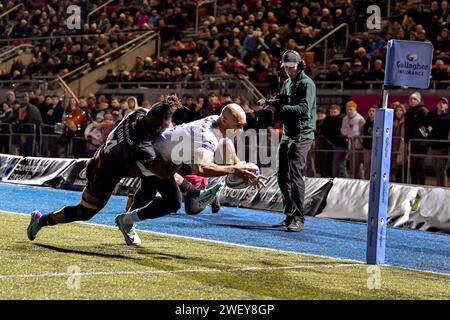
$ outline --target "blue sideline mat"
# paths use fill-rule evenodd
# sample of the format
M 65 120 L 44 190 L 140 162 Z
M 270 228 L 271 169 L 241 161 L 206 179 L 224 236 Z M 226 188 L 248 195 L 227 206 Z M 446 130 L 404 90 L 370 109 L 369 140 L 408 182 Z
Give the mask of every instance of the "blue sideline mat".
M 366 225 L 311 217 L 306 217 L 305 230 L 299 233 L 288 232 L 283 229 L 272 229 L 271 225 L 280 221 L 285 217 L 277 213 L 237 208 L 223 207 L 219 214 L 212 214 L 209 208 L 197 216 L 187 216 L 182 209 L 177 213 L 153 220 L 147 220 L 139 223 L 137 229 L 180 235 L 246 245 L 261 247 L 347 259 L 365 261 L 366 239 Z M 450 235 L 410 230 L 388 228 L 387 235 L 386 264 L 395 266 L 450 274 Z M 0 183 L 0 210 L 23 213 L 28 213 L 36 209 L 40 210 L 44 213 L 64 206 L 77 204 L 81 196 L 78 192 Z M 114 216 L 124 211 L 126 197 L 113 196 L 107 206 L 89 222 L 114 226 Z M 122 236 L 118 231 L 118 238 Z

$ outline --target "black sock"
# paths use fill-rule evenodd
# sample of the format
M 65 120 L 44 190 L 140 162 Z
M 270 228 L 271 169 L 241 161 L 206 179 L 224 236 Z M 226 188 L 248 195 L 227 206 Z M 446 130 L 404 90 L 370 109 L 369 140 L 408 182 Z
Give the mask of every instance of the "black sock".
M 200 190 L 194 187 L 190 182 L 185 179 L 184 178 L 179 188 L 181 192 L 186 194 L 187 196 L 196 197 L 200 195 Z
M 42 216 L 39 220 L 38 223 L 39 226 L 44 227 L 50 225 L 55 225 L 56 223 L 53 218 L 52 215 L 53 213 L 51 212 L 47 214 Z

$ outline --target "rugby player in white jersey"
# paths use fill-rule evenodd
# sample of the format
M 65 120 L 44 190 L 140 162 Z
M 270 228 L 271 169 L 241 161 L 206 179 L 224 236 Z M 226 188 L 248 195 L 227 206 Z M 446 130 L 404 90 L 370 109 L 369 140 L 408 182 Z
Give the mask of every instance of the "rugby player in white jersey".
M 215 177 L 236 174 L 243 179 L 248 180 L 256 187 L 264 186 L 266 177 L 255 175 L 254 168 L 237 161 L 228 165 L 219 165 L 214 162 L 214 154 L 225 139 L 232 139 L 242 133 L 246 120 L 245 112 L 239 105 L 233 103 L 225 106 L 219 116 L 210 116 L 203 119 L 173 127 L 165 131 L 152 142 L 158 158 L 150 169 L 138 161 L 138 166 L 142 173 L 140 189 L 136 193 L 130 212 L 116 216 L 116 222 L 128 245 L 140 245 L 141 241 L 135 230 L 135 224 L 143 220 L 157 218 L 178 211 L 181 205 L 182 197 L 174 176 L 183 163 L 193 163 L 194 172 L 200 176 L 209 177 Z M 158 191 L 161 197 L 155 197 Z

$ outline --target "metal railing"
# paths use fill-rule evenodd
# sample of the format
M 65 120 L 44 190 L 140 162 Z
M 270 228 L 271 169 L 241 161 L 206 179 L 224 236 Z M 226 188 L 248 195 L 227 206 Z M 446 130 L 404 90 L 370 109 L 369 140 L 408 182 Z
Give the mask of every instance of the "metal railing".
M 196 14 L 195 29 L 195 33 L 198 34 L 199 20 L 199 11 L 200 7 L 204 5 L 213 3 L 214 5 L 214 18 L 217 14 L 217 0 L 205 0 L 197 3 L 196 8 Z
M 411 139 L 408 141 L 407 171 L 407 183 L 410 184 L 411 182 L 411 163 L 412 158 L 421 158 L 428 159 L 426 158 L 439 159 L 445 159 L 450 160 L 449 148 L 450 146 L 450 140 L 445 140 L 423 139 Z M 424 144 L 423 146 L 419 146 L 425 151 L 428 152 L 429 148 L 430 148 L 429 144 L 437 143 L 442 144 L 447 144 L 447 155 L 434 155 L 436 154 L 431 155 L 427 153 L 411 153 L 413 143 L 419 143 L 423 142 Z M 445 147 L 441 148 L 445 150 Z M 448 162 L 447 165 L 448 168 Z
M 105 3 L 101 5 L 97 8 L 89 13 L 87 16 L 87 23 L 90 24 L 90 17 L 95 13 L 99 11 L 107 6 L 111 3 L 117 0 L 110 0 Z
M 248 78 L 248 77 L 243 75 L 239 75 L 238 77 L 241 82 L 248 90 L 256 100 L 258 100 L 266 97 L 264 97 L 264 96 L 255 86 Z
M 108 90 L 117 89 L 129 90 L 152 89 L 169 89 L 175 91 L 178 95 L 181 90 L 200 90 L 200 93 L 205 93 L 211 91 L 217 91 L 219 94 L 226 93 L 245 96 L 251 101 L 260 99 L 262 95 L 257 88 L 253 89 L 244 81 L 234 75 L 223 75 L 207 74 L 203 76 L 205 80 L 199 81 L 156 81 L 144 82 L 140 81 L 120 82 L 114 82 L 102 83 L 102 88 L 99 92 L 104 93 Z
M 321 142 L 325 141 L 331 147 L 327 149 L 319 149 L 314 145 L 311 150 L 311 152 L 314 156 L 316 153 L 324 155 L 329 154 L 341 154 L 345 152 L 346 156 L 344 161 L 349 163 L 347 174 L 349 178 L 362 178 L 367 174 L 366 170 L 370 172 L 370 160 L 366 164 L 364 159 L 358 159 L 358 155 L 364 156 L 365 155 L 371 155 L 371 148 L 364 148 L 361 142 L 365 139 L 372 139 L 372 136 L 361 135 L 357 137 L 349 138 L 345 136 L 336 136 L 336 138 L 344 139 L 348 142 L 348 147 L 340 147 L 333 149 L 331 143 L 327 141 L 327 137 L 321 135 L 316 137 L 316 142 L 322 139 Z M 391 156 L 391 162 L 399 156 L 406 163 L 406 149 L 401 147 L 399 151 L 392 151 Z M 404 139 L 400 136 L 393 136 L 393 139 L 400 140 L 398 145 L 404 145 Z M 404 170 L 401 171 L 401 181 L 405 181 L 405 177 Z M 364 172 L 364 176 L 362 174 L 359 167 L 363 163 Z M 397 170 L 400 168 L 391 168 Z M 358 149 L 354 147 L 358 145 Z
M 0 123 L 0 152 L 18 154 L 28 146 L 29 155 L 38 156 L 65 157 L 79 156 L 79 151 L 75 152 L 74 148 L 82 149 L 86 141 L 83 136 L 76 135 L 71 137 L 66 143 L 62 143 L 61 139 L 64 134 L 64 127 L 60 123 L 58 126 L 42 125 L 38 128 L 33 124 L 17 125 L 19 124 Z M 354 140 L 371 139 L 373 136 L 358 136 L 360 137 L 348 138 L 350 147 L 344 147 L 333 149 L 331 144 L 329 148 L 318 148 L 314 145 L 310 152 L 312 165 L 317 164 L 317 158 L 324 162 L 329 161 L 328 165 L 332 164 L 332 159 L 326 159 L 327 154 L 334 156 L 338 154 L 346 154 L 342 158 L 349 171 L 361 175 L 357 176 L 350 175 L 347 177 L 356 178 L 365 178 L 359 169 L 362 163 L 364 170 L 370 170 L 370 163 L 364 163 L 364 159 L 359 161 L 355 161 L 358 155 L 371 155 L 371 149 L 356 149 L 351 146 L 355 145 Z M 411 171 L 410 165 L 412 157 L 419 157 L 427 159 L 447 159 L 450 164 L 450 155 L 418 154 L 410 152 L 412 142 L 440 143 L 450 145 L 450 141 L 446 140 L 416 139 L 411 139 L 408 143 L 408 148 L 401 147 L 397 150 L 393 150 L 391 154 L 391 163 L 395 163 L 391 168 L 391 176 L 398 176 L 402 183 L 411 181 L 410 177 Z M 259 142 L 255 145 L 247 145 L 246 158 L 250 161 L 260 163 L 260 148 L 266 148 L 266 153 L 272 155 L 277 155 L 278 145 L 265 144 L 261 144 L 261 139 L 267 139 L 268 135 L 260 132 L 257 138 Z M 393 139 L 400 140 L 399 145 L 404 146 L 404 139 L 399 136 L 394 136 Z M 318 143 L 319 139 L 324 139 L 326 136 L 317 136 L 315 142 Z M 271 134 L 279 135 L 277 131 L 272 130 Z M 269 170 L 265 163 L 260 164 Z M 401 161 L 396 161 L 398 156 Z M 337 136 L 341 138 L 347 138 L 343 136 Z
M 22 6 L 25 6 L 23 5 L 25 4 L 21 3 L 17 5 L 5 12 L 0 15 L 0 20 L 2 20 L 5 16 L 8 17 L 9 13 L 10 13 L 16 10 Z
M 8 50 L 1 53 L 0 56 L 0 63 L 2 63 L 6 60 L 8 60 L 15 56 L 16 55 L 21 53 L 27 50 L 28 49 L 30 49 L 30 53 L 34 47 L 32 45 L 28 44 L 21 44 L 17 46 L 15 46 Z
M 109 62 L 113 55 L 119 53 L 123 53 L 131 49 L 130 46 L 135 44 L 142 39 L 142 42 L 132 48 L 137 48 L 141 46 L 147 42 L 155 37 L 159 37 L 159 33 L 155 33 L 155 31 L 149 31 L 133 39 L 113 50 L 108 52 L 94 60 L 97 66 Z M 66 81 L 78 73 L 87 72 L 92 69 L 89 62 L 83 65 L 62 76 L 61 78 Z M 160 43 L 160 40 L 157 42 Z
M 52 85 L 53 81 L 48 81 L 41 79 L 39 80 L 1 80 L 0 83 L 0 89 L 6 89 L 16 91 L 39 90 L 43 92 L 44 94 L 48 89 L 49 91 L 49 87 L 52 88 L 51 83 Z
M 353 88 L 346 88 L 346 81 L 323 81 L 317 80 L 319 81 L 315 81 L 316 87 L 319 89 L 337 89 L 342 90 L 347 89 L 349 90 Z M 354 81 L 356 82 L 351 82 L 351 86 L 357 85 L 361 85 L 365 87 L 364 89 L 381 89 L 384 82 L 382 81 Z M 447 85 L 445 86 L 450 87 L 450 81 L 444 80 L 437 81 L 433 79 L 430 83 L 430 89 L 439 90 L 438 86 Z M 444 90 L 447 88 L 442 88 L 440 89 Z
M 346 49 L 348 45 L 349 33 L 349 25 L 346 23 L 342 23 L 342 24 L 332 30 L 320 39 L 311 45 L 306 48 L 305 52 L 307 52 L 311 50 L 324 41 L 325 41 L 324 46 L 324 59 L 323 68 L 326 69 L 327 60 L 328 42 L 328 38 L 337 32 L 345 27 L 346 29 L 346 36 L 345 47 Z
M 0 151 L 4 151 L 2 149 L 8 150 L 10 154 L 21 154 L 29 156 L 33 156 L 37 154 L 38 148 L 38 141 L 39 133 L 35 124 L 21 124 L 15 123 L 11 124 L 0 123 Z

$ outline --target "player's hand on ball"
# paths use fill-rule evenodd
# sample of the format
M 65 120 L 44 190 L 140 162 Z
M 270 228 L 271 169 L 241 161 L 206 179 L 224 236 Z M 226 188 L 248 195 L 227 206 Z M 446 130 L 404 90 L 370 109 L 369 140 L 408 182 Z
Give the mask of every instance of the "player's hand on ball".
M 263 176 L 259 175 L 259 168 L 253 164 L 249 163 L 241 162 L 236 169 L 236 175 L 242 179 L 248 181 L 250 185 L 259 189 L 260 188 L 264 187 L 267 180 L 267 178 Z
M 268 179 L 267 177 L 263 176 L 260 175 L 253 179 L 250 179 L 251 184 L 252 186 L 257 188 L 258 189 L 262 188 L 266 186 L 266 182 Z
M 242 179 L 245 180 L 249 180 L 257 178 L 258 176 L 254 173 L 257 171 L 253 168 L 248 167 L 244 166 L 240 166 L 236 168 L 235 173 L 238 176 Z

